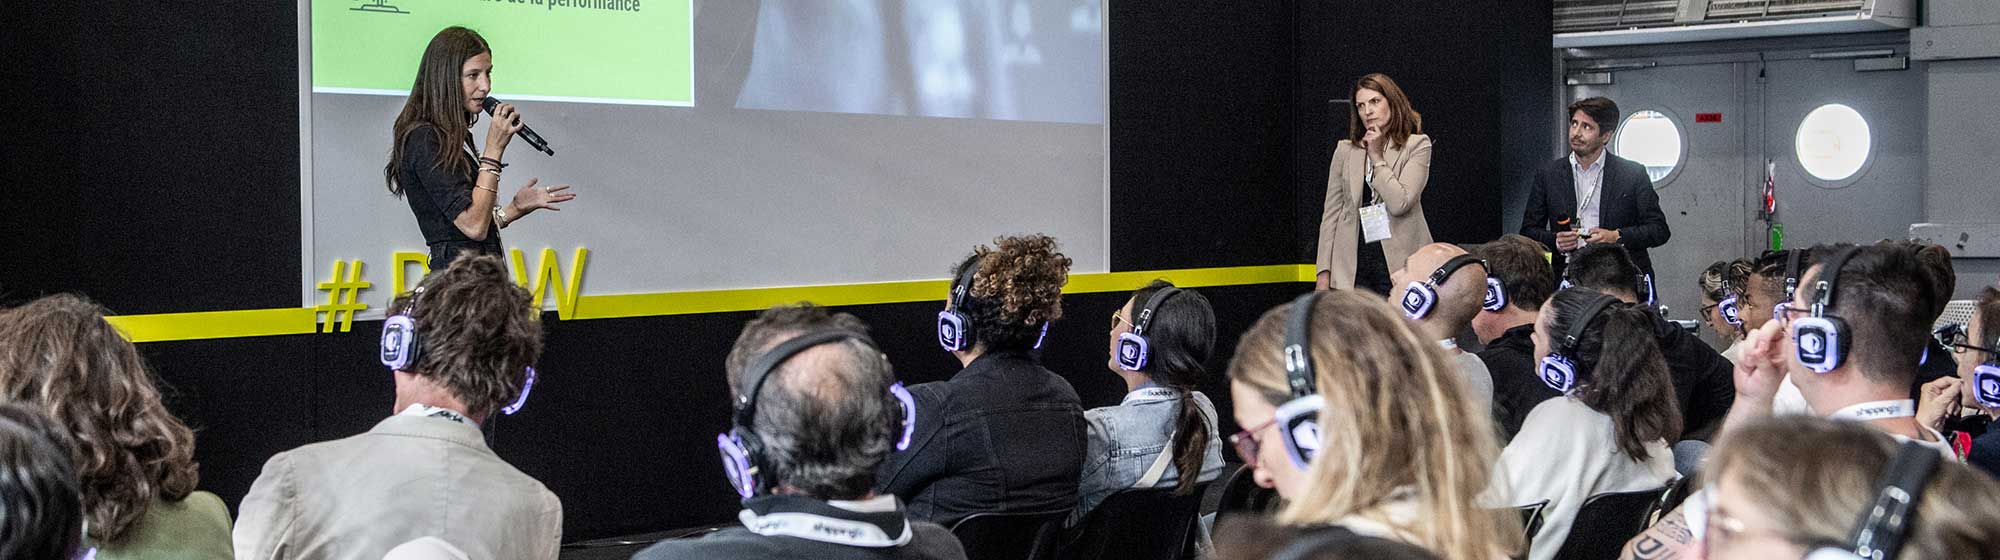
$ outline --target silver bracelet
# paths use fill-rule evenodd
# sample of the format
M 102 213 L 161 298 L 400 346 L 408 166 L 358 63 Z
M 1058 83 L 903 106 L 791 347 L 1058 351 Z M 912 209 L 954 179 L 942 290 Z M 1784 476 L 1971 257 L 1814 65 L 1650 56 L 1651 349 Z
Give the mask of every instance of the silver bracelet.
M 507 227 L 508 223 L 502 206 L 496 204 L 493 208 L 493 214 L 495 222 L 502 228 Z

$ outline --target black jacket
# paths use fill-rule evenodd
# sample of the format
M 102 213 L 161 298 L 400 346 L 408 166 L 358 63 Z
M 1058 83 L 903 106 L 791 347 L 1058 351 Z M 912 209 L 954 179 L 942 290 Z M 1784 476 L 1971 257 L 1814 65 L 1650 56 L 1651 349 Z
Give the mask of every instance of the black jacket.
M 879 469 L 879 490 L 899 496 L 907 503 L 910 518 L 949 526 L 970 514 L 986 512 L 1049 512 L 1075 508 L 1086 447 L 1086 425 L 1079 397 L 1067 381 L 1042 367 L 1032 355 L 1020 351 L 983 354 L 947 381 L 921 384 L 909 388 L 917 404 L 916 424 L 909 449 L 893 454 Z
M 1636 264 L 1647 274 L 1654 271 L 1647 249 L 1664 245 L 1671 237 L 1671 232 L 1650 178 L 1643 166 L 1635 162 L 1613 155 L 1607 149 L 1604 153 L 1604 175 L 1600 200 L 1599 228 L 1620 230 L 1620 242 L 1630 253 Z M 1537 175 L 1526 206 L 1520 233 L 1541 243 L 1554 254 L 1553 269 L 1559 277 L 1566 265 L 1562 255 L 1556 248 L 1554 219 L 1577 216 L 1577 201 L 1574 174 L 1569 158 L 1565 156 L 1544 167 Z
M 1711 441 L 1723 424 L 1734 401 L 1735 391 L 1733 373 L 1734 365 L 1696 335 L 1668 320 L 1656 317 L 1657 340 L 1671 375 L 1683 420 L 1682 440 Z
M 1514 327 L 1487 344 L 1485 349 L 1477 354 L 1490 371 L 1494 388 L 1495 417 L 1500 426 L 1503 445 L 1515 437 L 1530 412 L 1543 401 L 1562 395 L 1542 381 L 1537 373 L 1534 344 L 1531 338 L 1534 326 L 1530 324 Z

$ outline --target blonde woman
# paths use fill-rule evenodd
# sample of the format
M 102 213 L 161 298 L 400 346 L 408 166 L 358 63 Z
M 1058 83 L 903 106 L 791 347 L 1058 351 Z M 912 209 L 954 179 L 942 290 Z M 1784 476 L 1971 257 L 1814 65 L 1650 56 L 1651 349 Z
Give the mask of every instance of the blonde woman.
M 1920 463 L 1938 457 L 1934 449 L 1903 443 L 1862 423 L 1789 415 L 1761 419 L 1732 429 L 1716 448 L 1704 474 L 1709 490 L 1684 508 L 1697 539 L 1698 558 L 1766 560 L 1800 558 L 1821 547 L 1855 549 L 1855 526 L 1869 509 L 1882 506 L 1884 476 L 1903 454 L 1919 463 L 1902 465 L 1895 474 L 1913 476 L 1909 485 L 1915 504 L 1902 533 L 1900 549 L 1879 550 L 1880 556 L 1909 560 L 1993 558 L 1993 544 L 2000 541 L 2000 483 L 1954 461 L 1938 459 L 1933 468 Z
M 1497 455 L 1493 424 L 1437 344 L 1420 334 L 1383 300 L 1351 291 L 1315 292 L 1265 314 L 1243 337 L 1229 367 L 1235 420 L 1247 429 L 1231 438 L 1240 457 L 1253 468 L 1258 485 L 1276 490 L 1286 503 L 1275 520 L 1293 526 L 1339 525 L 1362 535 L 1389 538 L 1424 547 L 1443 558 L 1496 560 L 1520 549 L 1519 518 L 1481 507 L 1477 502 Z

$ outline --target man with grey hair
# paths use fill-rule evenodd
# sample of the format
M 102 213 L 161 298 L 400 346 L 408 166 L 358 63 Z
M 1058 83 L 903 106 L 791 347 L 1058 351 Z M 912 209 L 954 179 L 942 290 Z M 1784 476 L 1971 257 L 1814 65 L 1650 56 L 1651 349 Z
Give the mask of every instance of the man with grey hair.
M 745 326 L 726 360 L 727 378 L 735 406 L 734 427 L 719 441 L 731 482 L 743 494 L 742 527 L 726 529 L 699 539 L 662 542 L 637 554 L 635 560 L 695 558 L 960 559 L 966 556 L 956 538 L 938 524 L 910 521 L 896 496 L 875 494 L 876 469 L 905 436 L 907 418 L 889 362 L 866 335 L 866 325 L 848 313 L 833 314 L 810 304 L 769 308 Z

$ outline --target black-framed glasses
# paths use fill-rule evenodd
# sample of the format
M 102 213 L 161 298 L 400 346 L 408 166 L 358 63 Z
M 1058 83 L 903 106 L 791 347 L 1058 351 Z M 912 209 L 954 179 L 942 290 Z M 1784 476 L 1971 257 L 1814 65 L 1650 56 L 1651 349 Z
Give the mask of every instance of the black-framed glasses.
M 1709 317 L 1712 312 L 1719 307 L 1720 303 L 1716 303 L 1712 304 L 1708 304 L 1700 307 L 1699 312 L 1701 317 L 1705 318 Z

